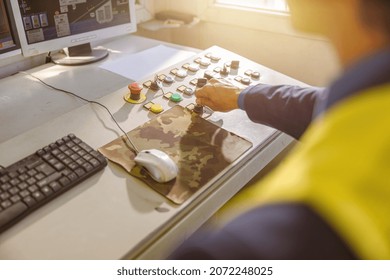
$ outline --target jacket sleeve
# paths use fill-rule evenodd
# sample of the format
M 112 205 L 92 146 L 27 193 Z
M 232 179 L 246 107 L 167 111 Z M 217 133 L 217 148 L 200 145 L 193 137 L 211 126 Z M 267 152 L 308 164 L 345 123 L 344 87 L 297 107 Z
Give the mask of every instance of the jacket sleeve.
M 252 121 L 272 127 L 292 136 L 298 140 L 312 121 L 315 103 L 317 98 L 324 90 L 323 88 L 311 87 L 304 88 L 299 86 L 279 85 L 271 85 L 260 84 L 249 87 L 241 92 L 239 98 L 238 103 L 240 108 L 246 111 L 247 115 Z
M 357 259 L 358 257 L 341 237 L 334 231 L 330 225 L 308 206 L 303 204 L 272 204 L 256 208 L 235 219 L 219 230 L 209 231 L 204 228 L 193 235 L 181 245 L 170 255 L 169 259 L 182 259 L 193 260 L 198 259 L 243 260 L 250 259 L 259 260 L 263 259 L 274 260 L 322 260 L 331 259 L 335 260 L 350 259 Z

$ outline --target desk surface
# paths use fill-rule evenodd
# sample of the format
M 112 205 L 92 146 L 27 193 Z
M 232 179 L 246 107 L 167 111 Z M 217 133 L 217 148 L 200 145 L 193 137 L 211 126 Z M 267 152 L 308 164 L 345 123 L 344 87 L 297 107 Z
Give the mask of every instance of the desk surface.
M 85 181 L 35 212 L 0 235 L 0 259 L 115 259 L 132 258 L 153 259 L 164 258 L 174 246 L 191 234 L 291 142 L 291 138 L 268 127 L 252 123 L 243 111 L 237 110 L 229 113 L 215 113 L 210 120 L 221 123 L 223 127 L 252 141 L 254 146 L 225 172 L 180 206 L 174 205 L 138 180 L 130 176 L 119 167 L 111 163 L 101 172 Z M 118 137 L 120 133 L 106 112 L 98 107 L 81 102 L 74 98 L 47 88 L 22 72 L 13 76 L 0 80 L 0 145 L 1 165 L 7 166 L 68 133 L 74 133 L 96 149 Z M 130 80 L 100 68 L 99 63 L 78 67 L 70 67 L 48 64 L 28 71 L 53 85 L 98 101 L 108 106 L 126 132 L 154 117 L 140 106 L 133 106 L 122 101 Z M 112 51 L 108 59 L 116 59 L 125 53 L 133 53 L 165 43 L 131 35 L 119 38 L 104 45 Z M 284 83 L 303 85 L 297 81 L 260 65 L 264 78 L 263 83 L 280 84 Z

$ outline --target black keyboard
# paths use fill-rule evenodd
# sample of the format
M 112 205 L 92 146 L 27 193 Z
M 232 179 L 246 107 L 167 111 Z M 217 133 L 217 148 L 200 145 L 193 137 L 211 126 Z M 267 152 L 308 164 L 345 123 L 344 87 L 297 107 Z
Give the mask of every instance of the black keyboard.
M 24 158 L 5 168 L 0 169 L 0 232 L 4 230 L 36 209 L 58 196 L 105 167 L 108 163 L 103 156 L 73 134 L 70 134 Z

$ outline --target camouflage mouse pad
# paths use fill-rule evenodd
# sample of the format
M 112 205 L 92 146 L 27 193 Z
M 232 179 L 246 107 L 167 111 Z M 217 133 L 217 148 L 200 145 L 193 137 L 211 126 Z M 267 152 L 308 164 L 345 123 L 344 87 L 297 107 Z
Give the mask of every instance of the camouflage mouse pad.
M 122 137 L 118 138 L 102 147 L 98 150 L 106 157 L 121 166 L 132 175 L 140 179 L 156 191 L 177 204 L 181 204 L 213 178 L 226 168 L 246 151 L 252 147 L 252 143 L 247 140 L 220 127 L 206 120 L 189 110 L 180 106 L 176 106 L 162 113 L 155 118 L 129 132 L 129 136 L 139 150 L 150 149 L 154 148 L 164 151 L 175 161 L 179 168 L 178 178 L 167 183 L 159 183 L 155 181 L 141 168 L 134 163 L 134 153 L 130 150 Z

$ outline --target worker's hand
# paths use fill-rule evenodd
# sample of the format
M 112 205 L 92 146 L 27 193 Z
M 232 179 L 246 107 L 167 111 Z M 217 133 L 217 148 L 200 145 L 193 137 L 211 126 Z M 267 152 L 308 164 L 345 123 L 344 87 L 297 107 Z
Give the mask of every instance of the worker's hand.
M 238 96 L 241 91 L 241 89 L 237 87 L 225 80 L 211 79 L 206 85 L 201 88 L 197 89 L 195 94 L 196 96 L 196 103 L 200 105 L 208 107 L 215 111 L 227 112 L 238 108 Z

